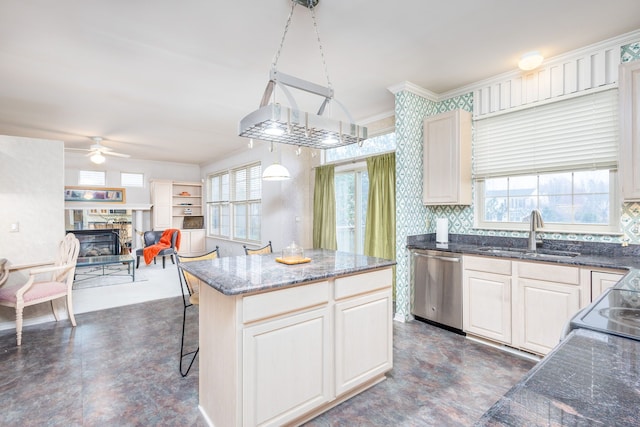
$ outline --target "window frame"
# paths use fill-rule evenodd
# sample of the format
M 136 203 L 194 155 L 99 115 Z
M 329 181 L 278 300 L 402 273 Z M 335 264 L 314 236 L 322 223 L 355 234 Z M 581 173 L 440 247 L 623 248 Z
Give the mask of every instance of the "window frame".
M 262 184 L 261 180 L 262 168 L 261 162 L 254 162 L 240 166 L 234 167 L 216 172 L 207 175 L 207 236 L 213 238 L 237 242 L 248 243 L 261 243 L 262 217 Z M 246 190 L 247 198 L 238 200 L 236 193 L 236 179 L 237 173 L 244 170 L 247 177 L 247 185 Z M 246 206 L 245 222 L 246 238 L 241 237 L 237 237 L 236 230 L 237 220 L 236 215 L 239 206 Z M 250 198 L 251 192 L 251 169 L 259 166 L 258 177 L 260 184 L 259 198 Z M 257 239 L 250 239 L 252 229 L 250 212 L 252 206 L 258 205 L 260 211 L 257 235 Z M 211 226 L 213 211 L 215 206 L 220 207 L 218 221 L 221 225 L 220 230 L 220 234 L 214 234 Z M 219 184 L 219 188 L 220 200 L 213 201 L 213 180 L 220 177 Z M 226 196 L 222 190 L 224 187 L 223 182 L 223 176 L 228 176 L 228 187 Z M 221 215 L 225 207 L 228 217 L 228 223 L 226 227 L 222 227 L 224 215 Z
M 574 224 L 552 223 L 546 222 L 543 228 L 543 232 L 548 232 L 590 234 L 612 234 L 616 235 L 620 234 L 619 223 L 620 217 L 618 185 L 618 174 L 616 169 L 609 169 L 609 206 L 610 210 L 609 219 L 609 224 L 605 225 L 601 224 Z M 484 220 L 485 204 L 485 179 L 474 179 L 476 196 L 475 198 L 474 221 L 474 228 L 488 230 L 529 231 L 529 223 L 508 221 L 500 222 Z M 540 175 L 547 175 L 540 173 L 533 175 L 512 175 L 502 177 L 504 178 L 511 178 L 523 176 L 536 176 L 538 183 Z M 572 188 L 571 197 L 575 195 Z
M 340 174 L 350 173 L 354 174 L 354 190 L 355 208 L 354 217 L 356 220 L 354 226 L 354 254 L 364 254 L 364 238 L 366 225 L 366 221 L 361 227 L 358 220 L 361 216 L 363 207 L 361 201 L 363 196 L 362 191 L 362 187 L 363 173 L 368 175 L 367 165 L 366 162 L 361 161 L 356 163 L 351 163 L 347 165 L 336 166 L 335 171 L 335 178 Z M 337 226 L 339 225 L 336 222 L 336 234 L 338 233 Z M 336 204 L 336 209 L 340 209 L 337 203 Z
M 145 178 L 144 173 L 136 172 L 129 172 L 121 171 L 120 174 L 120 182 L 122 187 L 131 188 L 145 188 Z M 140 177 L 141 185 L 126 185 L 123 179 L 123 175 L 138 176 Z
M 92 187 L 97 186 L 102 187 L 106 186 L 106 171 L 98 170 L 78 170 L 78 185 Z M 102 176 L 102 183 L 89 182 L 83 181 L 83 175 L 84 173 L 96 176 L 99 174 Z

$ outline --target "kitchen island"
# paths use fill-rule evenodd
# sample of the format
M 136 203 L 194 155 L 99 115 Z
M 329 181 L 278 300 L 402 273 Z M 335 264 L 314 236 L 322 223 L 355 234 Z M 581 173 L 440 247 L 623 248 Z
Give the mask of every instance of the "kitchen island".
M 275 262 L 276 254 L 230 257 L 182 264 L 183 268 L 200 280 L 200 356 L 199 407 L 209 424 L 217 426 L 238 426 L 299 424 L 346 400 L 383 380 L 392 366 L 392 267 L 396 262 L 382 259 L 326 250 L 309 250 L 304 253 L 313 261 L 304 264 L 286 265 Z

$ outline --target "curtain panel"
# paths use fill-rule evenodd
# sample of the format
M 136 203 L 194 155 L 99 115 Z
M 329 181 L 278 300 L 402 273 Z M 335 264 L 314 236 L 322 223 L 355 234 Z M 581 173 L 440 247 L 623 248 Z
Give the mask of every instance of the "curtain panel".
M 396 259 L 396 204 L 395 185 L 396 179 L 395 152 L 367 158 L 367 169 L 369 180 L 369 189 L 365 231 L 364 251 L 365 255 L 394 260 Z M 394 297 L 395 295 L 395 273 L 394 275 Z
M 335 186 L 334 178 L 335 172 L 334 165 L 318 166 L 315 171 L 314 199 L 313 212 L 313 247 L 333 250 L 337 250 L 336 223 L 336 209 Z

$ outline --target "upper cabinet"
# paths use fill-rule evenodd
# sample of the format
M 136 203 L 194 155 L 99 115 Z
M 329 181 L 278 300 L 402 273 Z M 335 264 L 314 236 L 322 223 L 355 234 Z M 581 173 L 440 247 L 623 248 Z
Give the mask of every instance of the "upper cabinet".
M 640 157 L 640 60 L 620 65 L 619 74 L 620 124 L 620 138 L 619 163 L 621 186 L 621 193 L 624 201 L 640 201 Z
M 429 117 L 424 120 L 423 177 L 423 204 L 428 205 L 468 205 L 472 204 L 471 179 L 471 113 L 461 109 L 457 109 L 437 115 Z

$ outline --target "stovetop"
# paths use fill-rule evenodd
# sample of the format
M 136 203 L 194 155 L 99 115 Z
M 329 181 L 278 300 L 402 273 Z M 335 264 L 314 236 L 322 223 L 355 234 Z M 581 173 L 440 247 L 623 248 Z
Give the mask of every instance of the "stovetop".
M 579 328 L 588 329 L 606 333 L 613 334 L 640 341 L 640 290 L 634 290 L 614 288 L 610 288 L 601 295 L 597 301 L 587 310 L 580 313 L 570 321 L 572 329 Z

